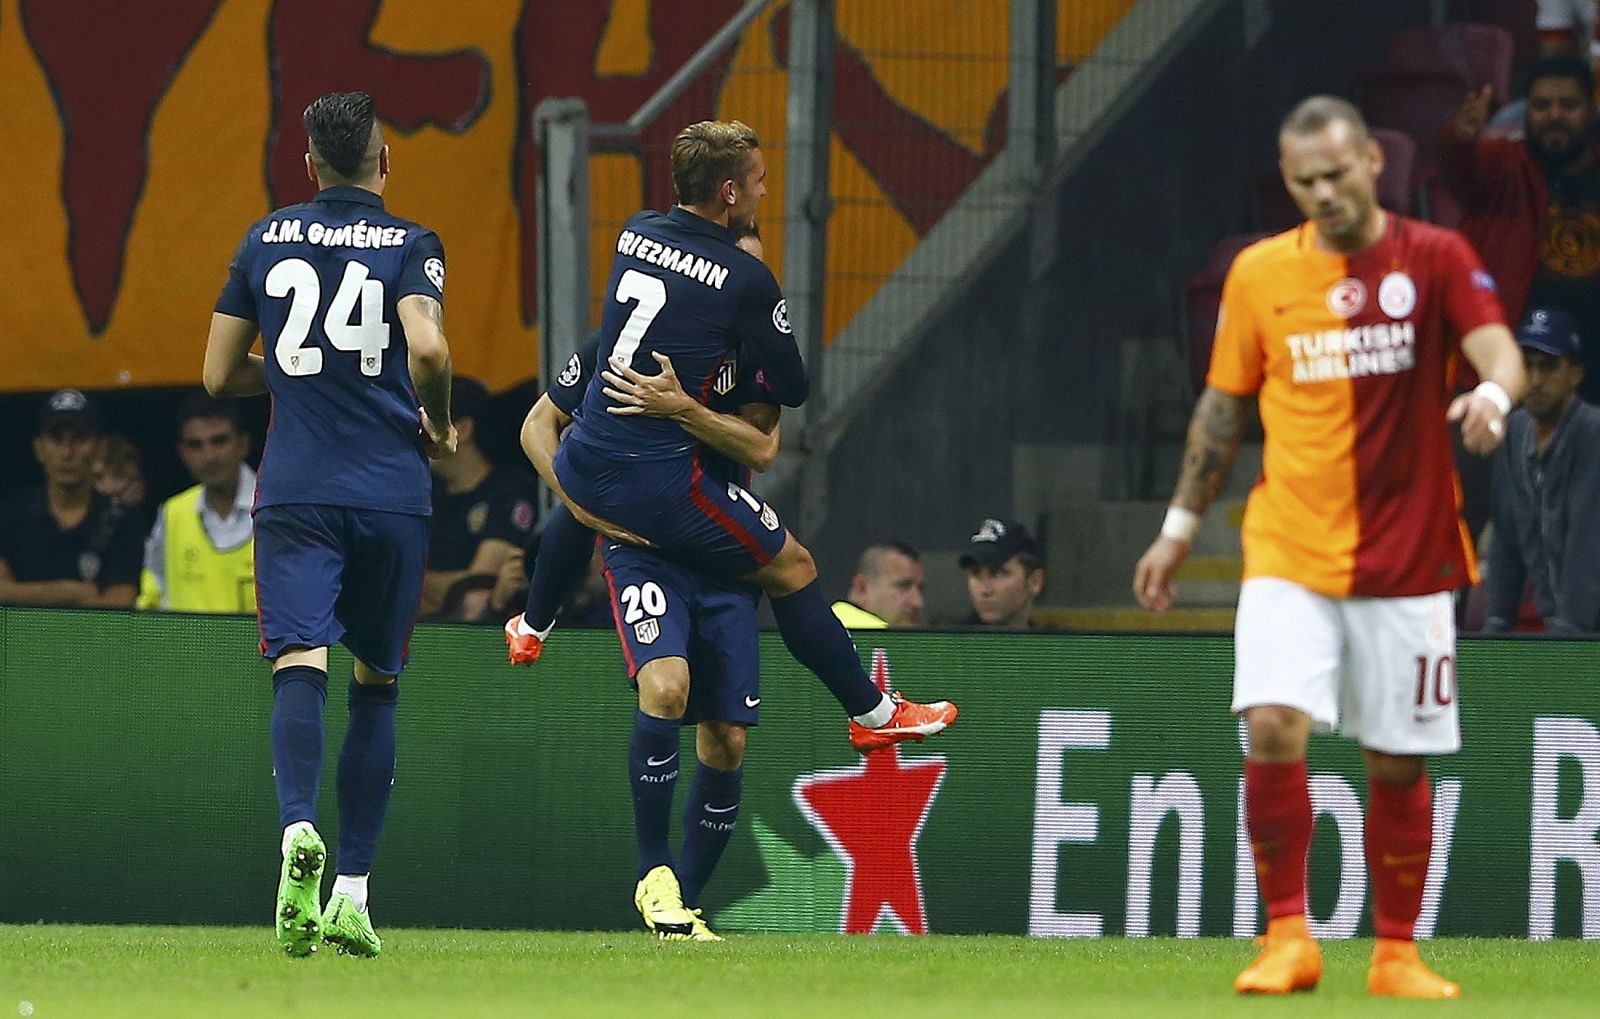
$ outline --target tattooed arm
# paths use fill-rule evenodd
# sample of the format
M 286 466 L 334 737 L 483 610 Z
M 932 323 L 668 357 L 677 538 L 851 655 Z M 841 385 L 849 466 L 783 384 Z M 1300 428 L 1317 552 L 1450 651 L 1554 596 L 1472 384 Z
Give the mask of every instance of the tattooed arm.
M 1171 504 L 1202 515 L 1215 497 L 1230 471 L 1243 431 L 1250 398 L 1236 396 L 1208 386 L 1201 395 L 1193 413 L 1188 431 L 1181 473 Z
M 1190 422 L 1181 472 L 1163 530 L 1136 565 L 1133 587 L 1136 598 L 1148 610 L 1163 612 L 1172 606 L 1174 594 L 1172 579 L 1189 550 L 1193 527 L 1217 494 L 1230 471 L 1243 431 L 1250 397 L 1239 397 L 1208 386 L 1201 395 Z
M 397 308 L 407 342 L 408 366 L 415 389 L 421 404 L 421 423 L 429 458 L 437 459 L 455 452 L 456 430 L 451 418 L 450 397 L 452 375 L 449 350 L 442 324 L 442 305 L 437 301 L 420 293 L 402 297 Z

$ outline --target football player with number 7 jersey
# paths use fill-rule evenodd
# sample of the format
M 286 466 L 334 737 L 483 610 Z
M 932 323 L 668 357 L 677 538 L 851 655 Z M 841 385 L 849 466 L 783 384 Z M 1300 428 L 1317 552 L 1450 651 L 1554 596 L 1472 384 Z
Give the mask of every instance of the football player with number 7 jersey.
M 721 577 L 744 579 L 768 593 L 779 630 L 792 655 L 826 685 L 850 716 L 850 741 L 863 752 L 940 732 L 955 720 L 958 709 L 947 701 L 920 704 L 881 692 L 867 676 L 855 647 L 822 595 L 811 555 L 784 527 L 773 509 L 744 487 L 718 480 L 706 470 L 699 443 L 675 420 L 646 416 L 609 393 L 605 376 L 656 375 L 658 354 L 670 361 L 684 389 L 705 404 L 723 364 L 740 358 L 761 365 L 769 391 L 781 405 L 798 406 L 807 396 L 808 382 L 778 284 L 764 263 L 737 247 L 733 226 L 754 222 L 765 190 L 765 164 L 754 132 L 743 123 L 704 121 L 680 130 L 671 148 L 671 173 L 678 204 L 668 212 L 643 211 L 630 219 L 618 237 L 598 335 L 601 365 L 551 466 L 539 472 L 579 519 L 604 520 L 617 540 L 638 536 L 681 562 Z M 656 771 L 676 758 L 680 721 L 638 713 L 630 753 L 636 794 L 667 779 Z M 636 675 L 641 691 L 673 685 L 661 672 L 687 668 L 680 658 L 644 663 Z M 677 899 L 676 881 L 662 891 L 662 901 Z
M 348 954 L 377 955 L 382 949 L 367 912 L 367 881 L 393 782 L 397 677 L 407 660 L 425 567 L 430 507 L 429 460 L 454 452 L 448 347 L 442 328 L 444 251 L 433 231 L 387 212 L 382 197 L 390 162 L 370 96 L 357 92 L 326 94 L 306 108 L 308 174 L 320 189 L 312 201 L 275 211 L 249 228 L 235 255 L 213 316 L 204 362 L 205 386 L 215 397 L 270 393 L 272 411 L 259 473 L 254 523 L 261 654 L 273 661 L 272 749 L 283 836 L 275 929 L 289 956 L 309 956 L 323 939 Z M 348 698 L 350 720 L 338 766 L 339 847 L 333 895 L 324 910 L 319 897 L 326 848 L 314 824 L 322 764 L 328 647 L 338 640 L 356 657 Z M 258 331 L 264 355 L 248 353 Z

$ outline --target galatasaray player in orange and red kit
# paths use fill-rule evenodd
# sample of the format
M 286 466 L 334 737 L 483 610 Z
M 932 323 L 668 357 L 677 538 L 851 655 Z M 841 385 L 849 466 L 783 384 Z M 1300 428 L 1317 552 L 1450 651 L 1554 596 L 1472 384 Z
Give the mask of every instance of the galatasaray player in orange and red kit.
M 1461 517 L 1450 430 L 1458 422 L 1468 451 L 1485 456 L 1500 444 L 1506 414 L 1525 386 L 1520 357 L 1487 273 L 1461 235 L 1378 208 L 1375 188 L 1383 157 L 1357 110 L 1342 99 L 1314 96 L 1286 117 L 1279 136 L 1283 178 L 1308 222 L 1242 251 L 1228 274 L 1206 388 L 1195 409 L 1178 487 L 1160 534 L 1136 566 L 1134 593 L 1147 608 L 1163 611 L 1172 604 L 1172 578 L 1231 464 L 1251 399 L 1258 399 L 1265 440 L 1262 476 L 1250 495 L 1243 526 L 1245 569 L 1237 616 L 1233 710 L 1246 718 L 1250 744 L 1244 767 L 1247 822 L 1270 926 L 1260 955 L 1234 982 L 1238 992 L 1282 993 L 1313 988 L 1321 977 L 1320 952 L 1306 924 L 1306 861 L 1313 828 L 1305 756 L 1312 729 L 1336 729 L 1363 746 L 1369 781 L 1366 846 L 1378 939 L 1367 981 L 1370 994 L 1420 998 L 1458 997 L 1460 989 L 1424 965 L 1413 941 L 1430 855 L 1432 818 L 1425 757 L 1460 748 L 1455 692 L 1453 590 L 1471 583 L 1477 573 Z M 1462 354 L 1485 380 L 1474 392 L 1451 399 L 1452 380 Z

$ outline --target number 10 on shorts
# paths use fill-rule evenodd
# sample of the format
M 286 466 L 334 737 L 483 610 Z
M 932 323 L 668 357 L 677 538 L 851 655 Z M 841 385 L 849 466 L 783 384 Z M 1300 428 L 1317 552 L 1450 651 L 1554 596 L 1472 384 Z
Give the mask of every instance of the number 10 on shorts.
M 1449 706 L 1454 700 L 1456 689 L 1456 680 L 1453 656 L 1445 655 L 1434 659 L 1418 654 L 1414 659 L 1416 670 L 1416 681 L 1414 705 L 1417 709 L 1432 707 L 1443 708 Z

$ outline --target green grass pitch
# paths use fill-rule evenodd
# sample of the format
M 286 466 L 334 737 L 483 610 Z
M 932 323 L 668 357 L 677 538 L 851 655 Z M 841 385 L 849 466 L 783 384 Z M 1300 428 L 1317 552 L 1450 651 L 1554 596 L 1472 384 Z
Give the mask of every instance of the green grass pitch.
M 1462 1001 L 1439 1003 L 1373 1001 L 1363 992 L 1369 941 L 1325 944 L 1325 980 L 1317 991 L 1284 999 L 1239 999 L 1230 992 L 1231 978 L 1253 953 L 1248 944 L 1225 939 L 1053 941 L 1008 937 L 880 937 L 735 935 L 722 944 L 661 944 L 641 932 L 583 933 L 386 930 L 386 953 L 376 961 L 346 958 L 324 951 L 305 961 L 282 958 L 268 928 L 0 926 L 0 1017 L 372 1016 L 440 1019 L 477 1016 L 778 1017 L 873 1019 L 892 1017 L 1159 1016 L 1511 1016 L 1528 1019 L 1600 1015 L 1600 943 L 1440 940 L 1424 949 L 1438 970 L 1463 984 Z

